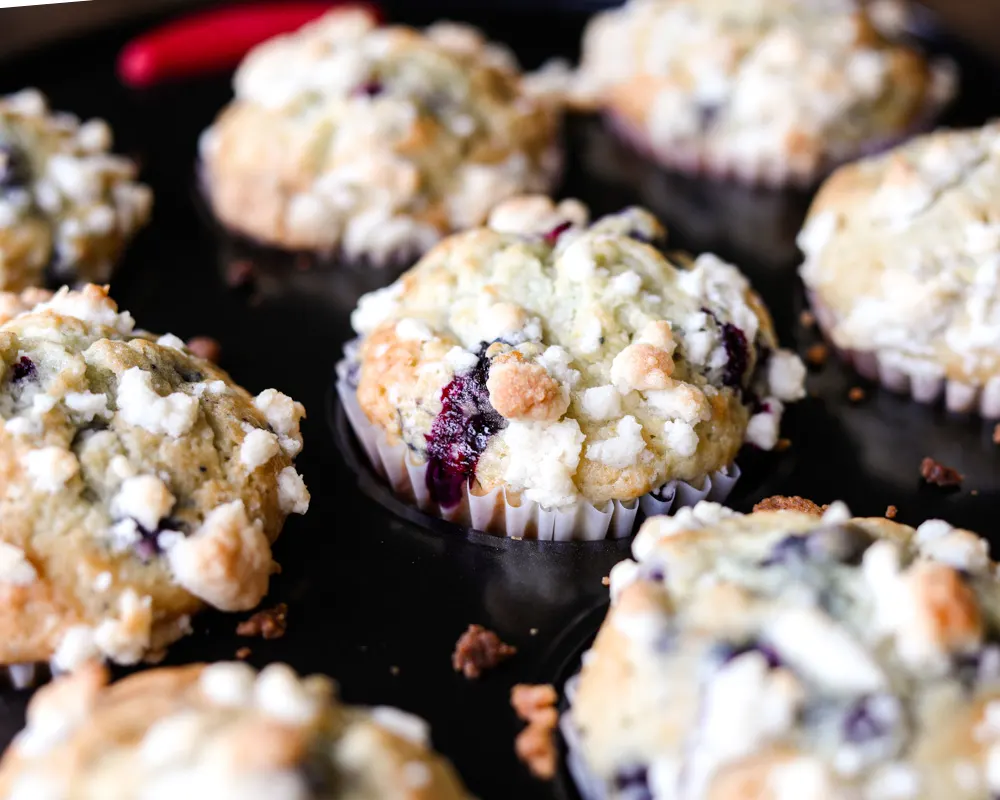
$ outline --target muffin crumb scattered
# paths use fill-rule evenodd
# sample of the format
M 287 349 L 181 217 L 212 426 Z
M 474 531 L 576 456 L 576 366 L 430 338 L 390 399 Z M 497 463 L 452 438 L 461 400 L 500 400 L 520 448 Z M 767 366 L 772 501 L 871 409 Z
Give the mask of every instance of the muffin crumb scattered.
M 776 452 L 786 452 L 791 446 L 793 442 L 789 439 L 784 437 L 779 439 L 775 445 L 774 450 Z
M 554 777 L 556 765 L 556 750 L 553 733 L 558 721 L 558 713 L 555 707 L 558 696 L 552 684 L 533 685 L 527 684 L 518 684 L 511 689 L 511 704 L 517 716 L 529 724 L 517 736 L 515 742 L 515 750 L 518 757 L 529 769 L 534 776 L 542 780 L 549 780 Z
M 787 496 L 775 495 L 758 502 L 753 508 L 753 512 L 787 510 L 817 516 L 821 516 L 828 507 L 827 505 L 821 506 L 810 500 L 799 496 Z
M 815 316 L 811 311 L 805 310 L 800 313 L 799 319 L 800 325 L 805 328 L 811 328 L 815 326 L 816 322 Z
M 820 367 L 824 366 L 829 356 L 829 349 L 824 343 L 818 343 L 811 346 L 806 350 L 805 359 L 809 364 L 816 367 Z
M 516 648 L 503 642 L 496 633 L 476 624 L 470 624 L 468 628 L 458 639 L 452 658 L 453 669 L 457 672 L 462 672 L 467 679 L 478 679 L 483 672 L 495 667 L 505 660 L 516 654 Z
M 193 355 L 206 360 L 214 364 L 218 364 L 221 357 L 221 346 L 218 341 L 210 337 L 202 336 L 198 336 L 191 339 L 186 343 L 188 349 Z
M 851 402 L 858 403 L 865 399 L 866 394 L 863 388 L 856 386 L 850 389 L 848 393 L 848 398 Z
M 235 657 L 240 660 L 244 660 L 248 658 L 251 654 L 251 649 L 245 646 L 238 649 L 235 653 Z
M 997 444 L 1000 444 L 1000 422 L 994 428 L 992 437 L 992 441 Z
M 534 636 L 538 635 L 539 629 L 535 627 L 534 627 L 529 630 L 529 635 Z
M 284 636 L 287 626 L 287 604 L 280 603 L 274 607 L 257 612 L 248 619 L 238 624 L 236 631 L 238 636 L 259 637 L 266 639 L 275 639 Z
M 606 576 L 602 577 L 601 582 L 603 586 L 609 586 L 610 584 L 610 578 L 609 576 Z
M 898 511 L 897 507 L 894 505 L 889 505 L 886 510 L 885 515 L 886 518 L 891 520 L 896 518 Z
M 924 481 L 930 484 L 942 487 L 953 487 L 960 486 L 964 476 L 956 470 L 943 464 L 928 456 L 921 461 L 920 474 Z
M 247 259 L 239 259 L 231 261 L 227 264 L 225 276 L 227 285 L 232 288 L 240 287 L 249 283 L 252 279 L 254 271 L 253 265 L 251 261 Z
M 400 667 L 395 665 L 390 665 L 389 670 L 390 674 L 395 677 L 400 674 Z

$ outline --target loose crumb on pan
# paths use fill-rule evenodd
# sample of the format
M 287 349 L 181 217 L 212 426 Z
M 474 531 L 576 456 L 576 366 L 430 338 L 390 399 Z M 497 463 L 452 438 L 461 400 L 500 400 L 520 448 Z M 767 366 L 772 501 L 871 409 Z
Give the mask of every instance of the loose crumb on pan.
M 265 639 L 274 639 L 282 637 L 286 633 L 288 609 L 286 603 L 279 603 L 273 608 L 261 610 L 237 626 L 236 632 L 238 636 L 254 637 L 258 636 Z
M 805 310 L 800 313 L 799 320 L 801 326 L 807 328 L 815 327 L 816 321 L 815 315 L 811 311 Z
M 219 363 L 221 356 L 221 346 L 218 341 L 210 337 L 202 336 L 192 337 L 186 344 L 189 351 L 194 355 L 215 364 Z
M 921 461 L 920 474 L 924 481 L 930 484 L 942 487 L 953 487 L 958 486 L 962 483 L 964 476 L 956 470 L 943 464 L 928 456 Z
M 992 441 L 997 444 L 1000 444 L 1000 422 L 994 428 L 992 436 Z
M 539 633 L 539 629 L 535 627 L 534 627 L 529 630 L 529 635 L 534 636 L 535 636 Z
M 776 495 L 764 499 L 756 504 L 753 508 L 753 512 L 767 511 L 789 510 L 821 517 L 828 505 L 821 506 L 810 500 L 799 496 L 786 496 Z
M 774 452 L 782 452 L 786 451 L 791 447 L 792 443 L 790 439 L 782 437 L 775 443 Z
M 894 505 L 889 505 L 886 510 L 885 517 L 889 519 L 895 519 L 898 513 L 898 508 Z
M 511 704 L 517 716 L 529 724 L 517 736 L 515 742 L 515 751 L 518 757 L 529 769 L 534 776 L 542 780 L 549 780 L 554 777 L 556 769 L 556 748 L 553 733 L 558 721 L 558 713 L 555 707 L 558 696 L 552 684 L 531 685 L 527 684 L 518 684 L 511 689 Z
M 389 670 L 390 674 L 395 677 L 400 674 L 400 667 L 395 665 L 390 665 Z
M 253 276 L 254 270 L 252 262 L 246 259 L 238 259 L 229 262 L 226 268 L 225 277 L 227 285 L 232 288 L 240 287 L 250 282 Z
M 245 646 L 238 649 L 235 654 L 235 657 L 240 660 L 244 660 L 248 658 L 251 654 L 251 649 Z
M 610 578 L 609 576 L 606 576 L 602 577 L 601 582 L 603 586 L 610 586 Z
M 810 365 L 817 367 L 822 367 L 828 359 L 829 355 L 829 348 L 824 344 L 818 343 L 811 346 L 806 350 L 805 359 Z
M 476 624 L 470 624 L 468 628 L 458 639 L 452 657 L 453 670 L 462 673 L 468 679 L 477 679 L 483 672 L 495 667 L 503 661 L 516 654 L 516 648 L 503 642 L 496 633 Z
M 863 388 L 856 386 L 850 389 L 848 393 L 848 398 L 850 401 L 855 403 L 860 402 L 866 398 L 866 394 Z

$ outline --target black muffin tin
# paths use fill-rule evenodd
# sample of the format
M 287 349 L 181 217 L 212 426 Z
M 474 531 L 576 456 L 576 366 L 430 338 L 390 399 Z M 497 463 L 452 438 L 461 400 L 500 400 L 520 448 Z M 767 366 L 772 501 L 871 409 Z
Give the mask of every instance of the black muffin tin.
M 474 794 L 484 799 L 573 797 L 565 772 L 548 784 L 534 780 L 514 756 L 513 739 L 521 726 L 508 706 L 509 688 L 517 682 L 561 682 L 572 673 L 601 620 L 608 593 L 601 580 L 628 552 L 629 542 L 545 543 L 512 541 L 465 531 L 426 517 L 397 501 L 368 466 L 337 405 L 332 389 L 334 365 L 351 333 L 348 316 L 361 293 L 391 282 L 395 275 L 278 254 L 226 238 L 200 211 L 194 168 L 197 137 L 230 96 L 229 76 L 213 76 L 138 92 L 124 88 L 114 79 L 114 59 L 121 45 L 155 19 L 60 44 L 3 65 L 0 92 L 36 85 L 50 96 L 54 108 L 108 119 L 115 131 L 118 150 L 136 156 L 156 194 L 152 225 L 140 235 L 112 284 L 113 295 L 146 329 L 183 336 L 208 335 L 222 342 L 222 366 L 253 393 L 274 385 L 306 404 L 305 448 L 298 462 L 314 498 L 307 516 L 290 518 L 275 551 L 283 567 L 264 606 L 283 601 L 289 605 L 289 630 L 281 640 L 244 639 L 234 635 L 239 616 L 208 613 L 194 620 L 195 634 L 171 648 L 166 664 L 227 659 L 247 645 L 253 665 L 285 660 L 302 673 L 321 672 L 337 678 L 349 702 L 398 705 L 430 720 L 435 744 L 453 761 Z M 891 503 L 907 524 L 938 516 L 996 538 L 998 446 L 992 443 L 993 424 L 914 404 L 868 384 L 833 361 L 809 377 L 810 397 L 789 409 L 783 430 L 793 446 L 778 455 L 743 454 L 743 478 L 728 502 L 742 511 L 767 494 L 801 494 L 821 503 L 843 498 L 858 515 L 881 515 Z M 599 215 L 637 202 L 651 207 L 670 228 L 670 247 L 714 252 L 741 265 L 771 307 L 782 342 L 803 351 L 817 336 L 797 323 L 803 304 L 794 238 L 809 202 L 808 193 L 764 191 L 670 175 L 624 151 L 595 120 L 572 119 L 567 126 L 568 170 L 560 195 L 581 197 Z M 503 10 L 471 3 L 387 3 L 389 18 L 422 25 L 444 16 L 465 18 L 512 46 L 528 67 L 554 55 L 575 58 L 584 15 L 520 2 Z M 996 73 L 951 42 L 938 40 L 930 46 L 954 53 L 964 68 L 962 95 L 944 120 L 949 124 L 981 124 L 1000 108 Z M 484 625 L 518 648 L 516 657 L 478 680 L 468 681 L 450 668 L 454 642 L 470 622 Z M 966 474 L 961 490 L 949 492 L 921 484 L 919 462 L 928 454 Z M 28 692 L 0 691 L 0 734 L 5 743 L 21 726 Z M 863 386 L 867 398 L 856 404 L 846 398 L 851 387 Z

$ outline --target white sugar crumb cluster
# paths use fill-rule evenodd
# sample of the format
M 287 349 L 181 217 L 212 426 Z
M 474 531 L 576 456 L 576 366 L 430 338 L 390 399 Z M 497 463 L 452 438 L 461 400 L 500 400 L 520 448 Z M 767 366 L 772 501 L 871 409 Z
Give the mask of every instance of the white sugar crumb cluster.
M 677 479 L 695 483 L 730 464 L 744 441 L 769 450 L 777 444 L 784 405 L 804 397 L 805 367 L 795 354 L 778 347 L 769 318 L 738 269 L 709 254 L 676 264 L 651 244 L 666 235 L 653 216 L 636 207 L 592 222 L 580 202 L 525 195 L 496 207 L 487 228 L 461 235 L 427 255 L 400 282 L 362 297 L 351 321 L 361 339 L 358 399 L 371 422 L 406 444 L 426 442 L 446 386 L 459 375 L 465 393 L 484 373 L 489 404 L 504 420 L 487 443 L 475 477 L 486 491 L 501 487 L 548 508 L 566 508 L 585 498 L 601 508 L 607 500 L 629 500 Z
M 162 397 L 153 387 L 153 377 L 150 372 L 133 366 L 122 374 L 119 381 L 117 396 L 118 411 L 127 423 L 144 428 L 151 433 L 178 437 L 188 432 L 198 419 L 199 403 L 196 398 L 181 392 L 174 392 Z
M 675 788 L 678 774 L 685 775 L 685 788 L 699 798 L 719 786 L 744 786 L 746 764 L 753 764 L 753 786 L 786 787 L 788 797 L 936 798 L 976 796 L 995 791 L 993 761 L 1000 758 L 1000 650 L 994 642 L 998 574 L 981 537 L 940 520 L 929 520 L 915 530 L 883 519 L 854 519 L 845 504 L 835 501 L 823 515 L 787 510 L 742 514 L 705 502 L 671 516 L 648 518 L 633 543 L 634 558 L 613 567 L 610 577 L 612 607 L 593 648 L 586 654 L 575 696 L 563 723 L 577 728 L 575 754 L 610 788 L 640 747 L 645 761 L 663 770 L 649 785 Z M 774 759 L 775 747 L 795 756 Z

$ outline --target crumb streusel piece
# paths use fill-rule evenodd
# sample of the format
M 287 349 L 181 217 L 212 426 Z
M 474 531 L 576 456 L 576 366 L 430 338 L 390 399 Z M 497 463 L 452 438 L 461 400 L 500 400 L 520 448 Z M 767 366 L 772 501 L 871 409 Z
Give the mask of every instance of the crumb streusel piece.
M 92 664 L 39 690 L 28 707 L 28 723 L 0 761 L 0 796 L 8 800 L 129 800 L 185 797 L 220 800 L 460 800 L 468 796 L 450 764 L 431 749 L 426 721 L 391 707 L 360 708 L 344 706 L 337 700 L 334 683 L 321 675 L 300 678 L 285 664 L 271 664 L 258 674 L 245 663 L 225 663 L 147 670 L 109 685 L 107 669 Z
M 939 520 L 926 521 L 916 530 L 881 518 L 853 519 L 843 503 L 834 503 L 822 516 L 790 510 L 739 514 L 716 504 L 704 503 L 673 516 L 648 519 L 634 540 L 634 560 L 616 565 L 611 576 L 612 607 L 583 665 L 564 724 L 574 753 L 586 766 L 579 775 L 587 797 L 642 797 L 738 800 L 749 798 L 889 798 L 982 800 L 1000 793 L 1000 585 L 984 539 Z
M 111 154 L 111 131 L 105 122 L 96 118 L 83 123 L 72 114 L 49 111 L 45 98 L 38 91 L 30 89 L 0 98 L 0 290 L 18 290 L 41 285 L 46 278 L 68 283 L 107 281 L 127 242 L 149 217 L 153 198 L 149 188 L 135 181 L 137 169 L 132 160 Z
M 0 325 L 0 632 L 0 664 L 50 661 L 57 670 L 70 669 L 99 656 L 125 665 L 160 655 L 166 646 L 190 631 L 190 617 L 206 605 L 229 611 L 247 610 L 260 603 L 275 567 L 270 550 L 288 514 L 306 512 L 310 496 L 293 463 L 303 444 L 299 427 L 304 407 L 272 388 L 253 397 L 216 366 L 190 354 L 176 335 L 155 336 L 136 330 L 130 313 L 119 310 L 104 289 L 91 285 L 78 292 L 65 289 Z M 15 298 L 7 296 L 7 307 L 16 306 Z
M 554 105 L 531 97 L 522 90 L 517 64 L 508 50 L 486 41 L 474 28 L 441 22 L 422 32 L 400 26 L 382 27 L 366 11 L 336 10 L 295 33 L 273 39 L 250 52 L 235 76 L 235 99 L 203 137 L 201 149 L 206 190 L 217 217 L 231 230 L 282 248 L 344 253 L 347 258 L 381 265 L 415 258 L 448 232 L 482 224 L 495 203 L 518 193 L 551 191 L 560 171 L 559 114 Z

